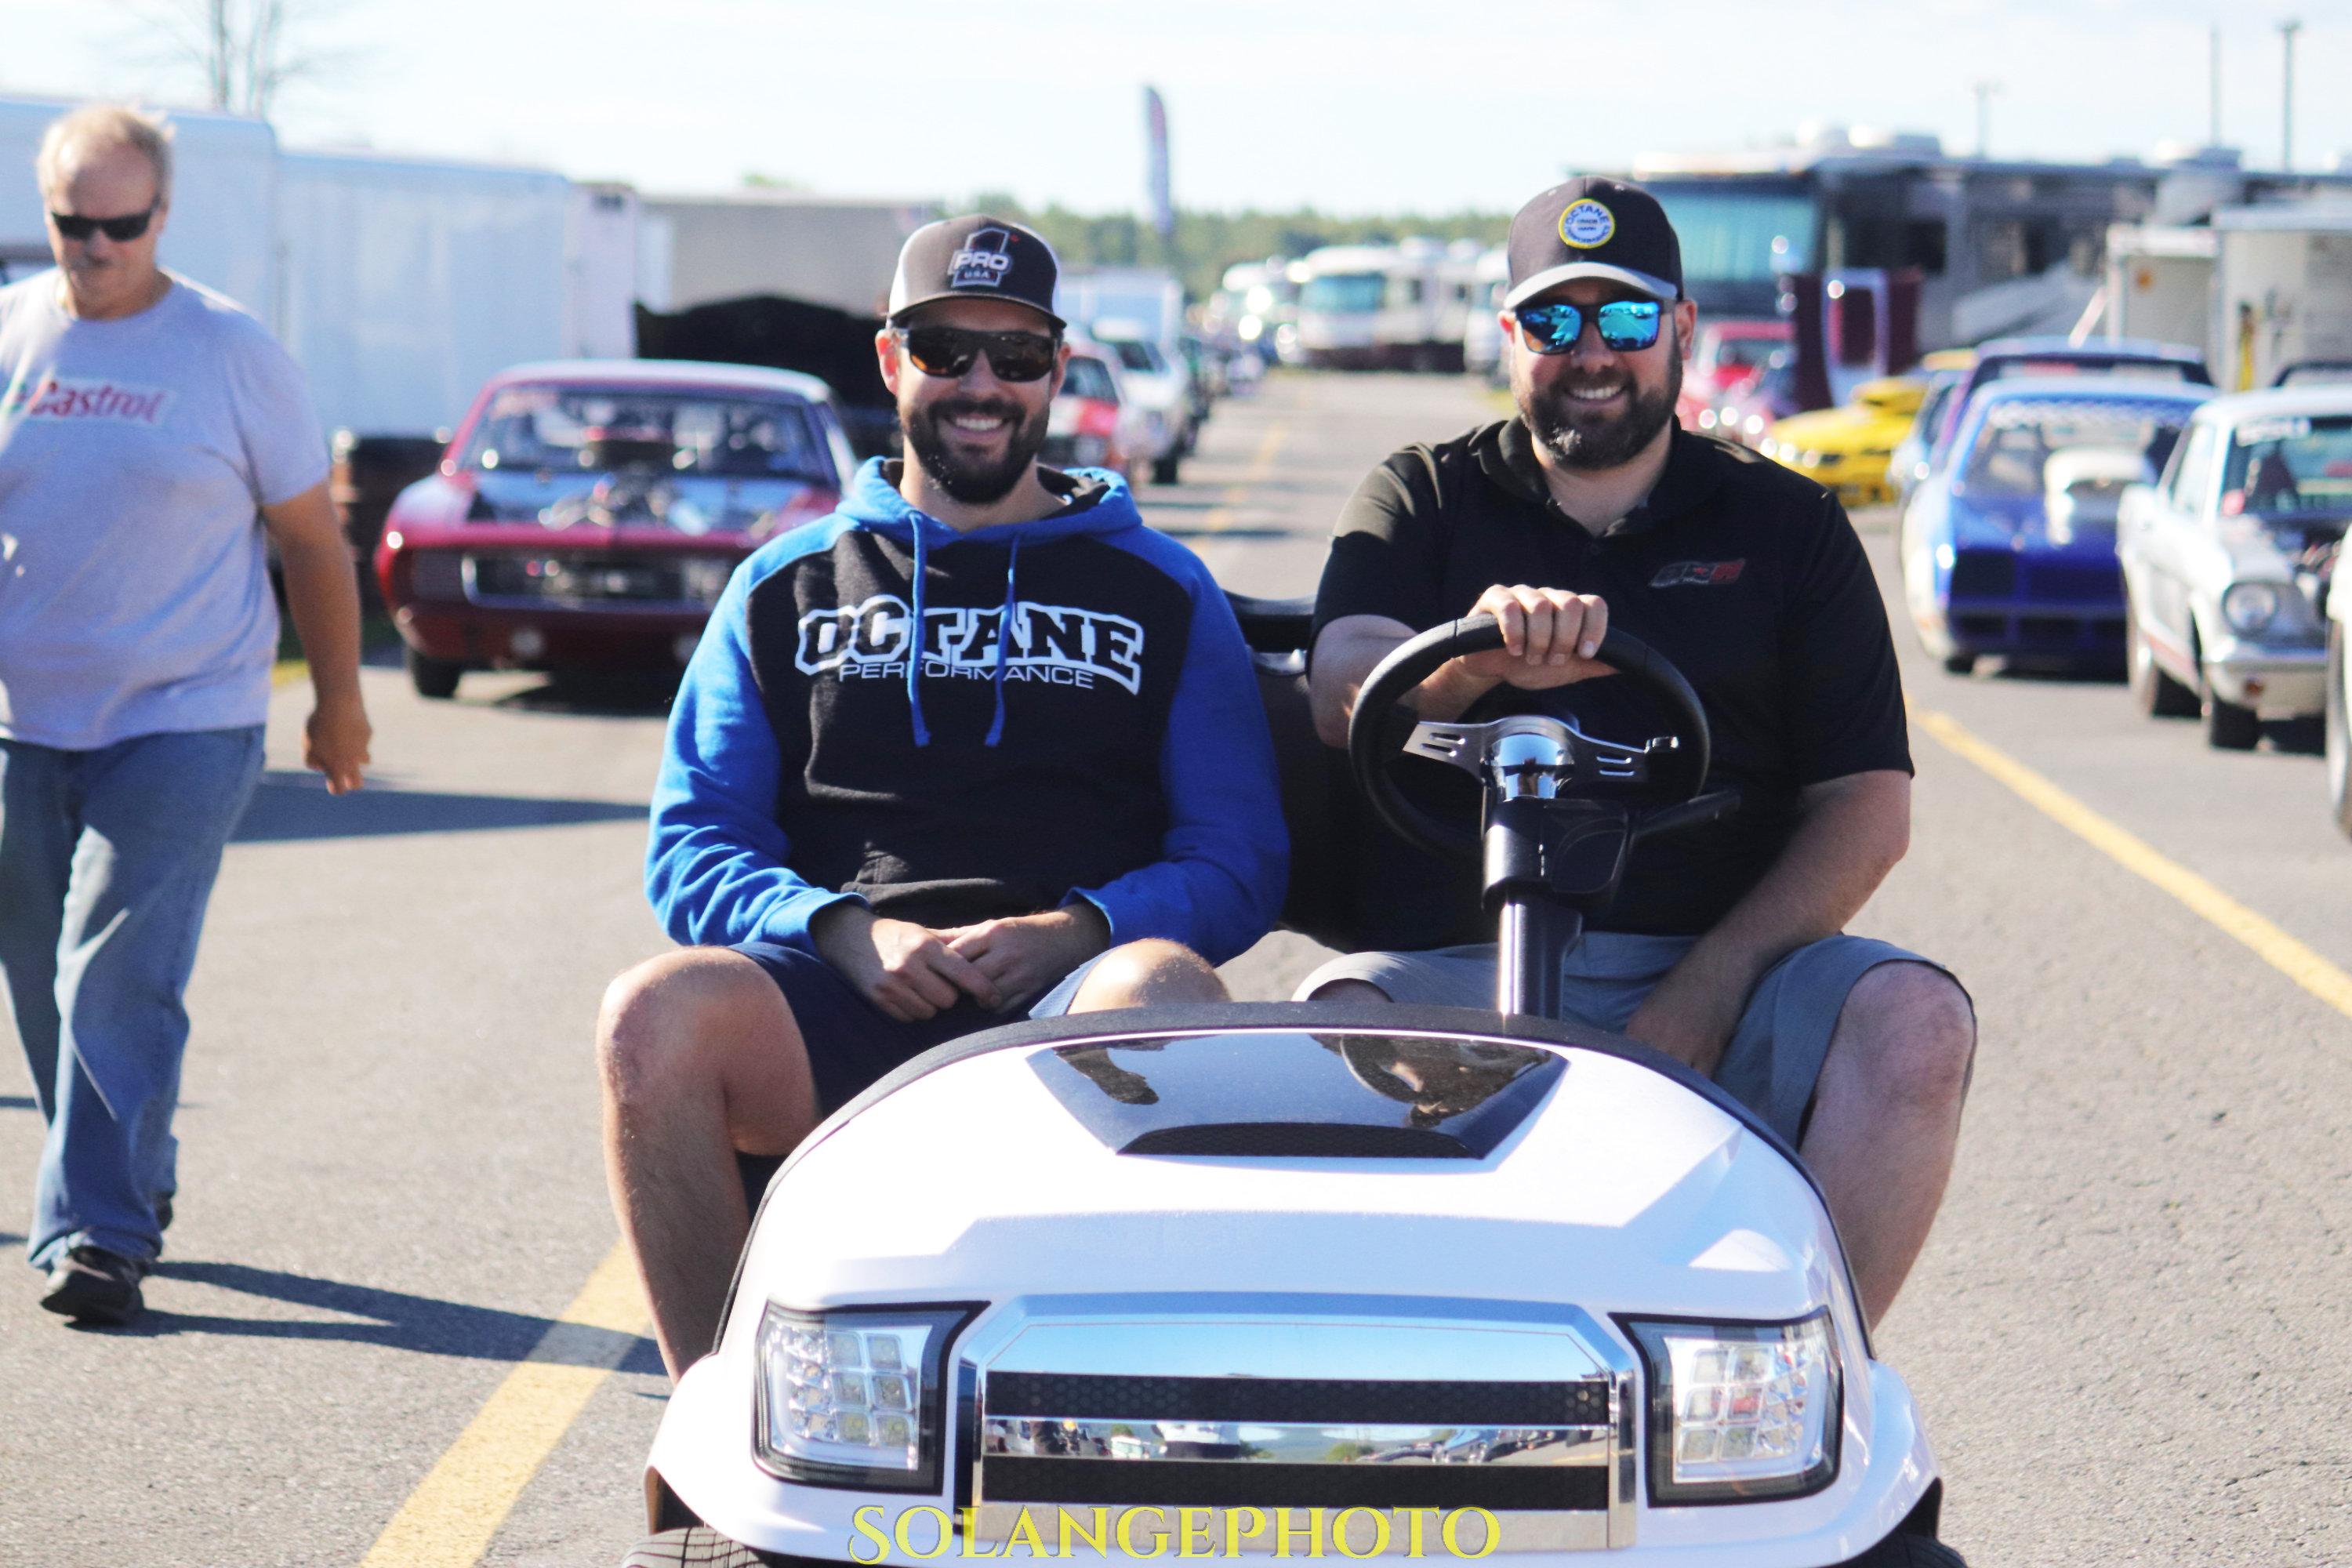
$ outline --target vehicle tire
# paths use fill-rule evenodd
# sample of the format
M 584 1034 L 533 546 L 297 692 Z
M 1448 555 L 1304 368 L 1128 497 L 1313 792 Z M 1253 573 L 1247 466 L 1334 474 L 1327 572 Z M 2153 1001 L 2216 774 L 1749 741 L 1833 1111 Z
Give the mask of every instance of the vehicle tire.
M 2209 691 L 2203 702 L 2203 715 L 2207 742 L 2214 749 L 2241 751 L 2252 750 L 2261 739 L 2261 725 L 2256 710 L 2221 699 Z
M 1945 657 L 1942 661 L 1943 667 L 1948 673 L 1958 676 L 1971 676 L 1979 657 L 1973 653 L 1955 652 Z
M 2343 623 L 2329 622 L 2329 646 L 2324 721 L 2326 758 L 2332 815 L 2340 830 L 2352 837 L 2352 710 L 2347 710 L 2347 641 Z
M 432 658 L 411 648 L 404 649 L 404 664 L 417 695 L 431 700 L 447 700 L 455 697 L 465 668 L 462 664 Z
M 763 1568 L 758 1552 L 703 1525 L 667 1531 L 641 1540 L 623 1560 L 622 1568 Z
M 2152 718 L 2181 718 L 2197 716 L 2201 709 L 2196 692 L 2167 673 L 2157 662 L 2138 626 L 2136 606 L 2126 604 L 2126 679 L 2129 690 L 2144 715 Z
M 1950 1547 L 1930 1536 L 1896 1531 L 1864 1553 L 1843 1563 L 1837 1568 L 1966 1568 L 1964 1559 Z
M 1180 482 L 1181 452 L 1172 451 L 1156 459 L 1152 463 L 1151 476 L 1154 483 L 1163 485 L 1173 485 Z

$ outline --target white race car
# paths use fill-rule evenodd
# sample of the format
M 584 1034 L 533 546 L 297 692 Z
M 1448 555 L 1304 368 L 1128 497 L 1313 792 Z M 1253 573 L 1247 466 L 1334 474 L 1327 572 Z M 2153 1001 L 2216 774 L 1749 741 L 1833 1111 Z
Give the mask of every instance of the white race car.
M 1957 1568 L 1935 1535 L 1942 1486 L 1911 1394 L 1873 1353 L 1837 1235 L 1816 1184 L 1786 1142 L 1713 1083 L 1645 1046 L 1556 1018 L 1558 960 L 1614 892 L 1632 841 L 1714 818 L 1735 803 L 1703 795 L 1707 728 L 1686 682 L 1631 637 L 1612 631 L 1600 656 L 1665 698 L 1678 734 L 1635 746 L 1600 741 L 1553 717 L 1414 726 L 1407 751 L 1476 773 L 1486 783 L 1485 841 L 1415 809 L 1389 779 L 1386 715 L 1439 662 L 1501 641 L 1486 617 L 1431 631 L 1399 648 L 1365 688 L 1350 744 L 1355 777 L 1385 821 L 1424 847 L 1482 854 L 1506 955 L 1497 1012 L 1317 1004 L 1142 1009 L 1024 1023 L 944 1045 L 879 1081 L 811 1135 L 768 1185 L 715 1349 L 679 1380 L 648 1462 L 651 1536 L 629 1564 L 897 1562 L 942 1557 L 1508 1556 L 1528 1565 L 1622 1560 L 1668 1568 Z

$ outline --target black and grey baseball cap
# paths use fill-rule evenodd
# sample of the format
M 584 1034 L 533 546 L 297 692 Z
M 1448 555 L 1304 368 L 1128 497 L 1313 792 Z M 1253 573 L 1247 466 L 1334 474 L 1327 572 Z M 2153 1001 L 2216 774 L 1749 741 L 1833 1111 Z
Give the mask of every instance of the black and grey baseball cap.
M 1534 197 L 1514 217 L 1508 238 L 1509 285 L 1504 304 L 1512 309 L 1564 282 L 1585 278 L 1605 279 L 1624 284 L 1664 301 L 1681 298 L 1683 272 L 1677 237 L 1661 205 L 1639 185 L 1601 176 L 1583 176 L 1570 180 Z
M 1034 308 L 1058 330 L 1067 325 L 1052 309 L 1058 275 L 1058 262 L 1050 246 L 1036 233 L 1019 225 L 982 214 L 940 220 L 919 228 L 908 238 L 899 258 L 888 300 L 887 313 L 893 321 L 916 307 L 941 300 L 965 298 L 1006 300 Z

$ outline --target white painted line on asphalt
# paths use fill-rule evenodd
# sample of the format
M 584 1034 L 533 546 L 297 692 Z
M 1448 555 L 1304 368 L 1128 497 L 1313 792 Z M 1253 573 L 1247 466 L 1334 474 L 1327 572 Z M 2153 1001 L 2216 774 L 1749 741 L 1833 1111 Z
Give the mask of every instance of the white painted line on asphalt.
M 2037 773 L 1979 739 L 1948 714 L 1914 708 L 1913 718 L 1946 747 L 1994 777 L 2059 824 L 2074 832 L 2130 871 L 2139 875 L 2239 942 L 2319 1000 L 2352 1017 L 2352 977 L 2269 920 L 2229 896 L 2214 884 L 2157 851 L 2143 840 L 2105 818 Z
M 521 1494 L 590 1398 L 650 1324 L 650 1316 L 627 1246 L 617 1244 L 525 1361 L 515 1367 L 395 1514 L 362 1563 L 360 1568 L 467 1568 L 478 1562 Z

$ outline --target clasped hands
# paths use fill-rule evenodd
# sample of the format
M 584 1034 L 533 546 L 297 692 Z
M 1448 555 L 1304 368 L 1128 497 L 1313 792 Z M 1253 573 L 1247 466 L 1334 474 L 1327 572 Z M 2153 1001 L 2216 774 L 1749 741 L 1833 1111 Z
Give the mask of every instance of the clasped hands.
M 901 1023 L 929 1019 L 969 998 L 987 1012 L 1001 1011 L 1035 996 L 1110 944 L 1108 921 L 1093 904 L 1079 901 L 1046 913 L 982 921 L 965 927 L 937 929 L 882 917 L 859 903 L 844 900 L 819 913 L 810 930 L 819 954 L 878 1011 Z

